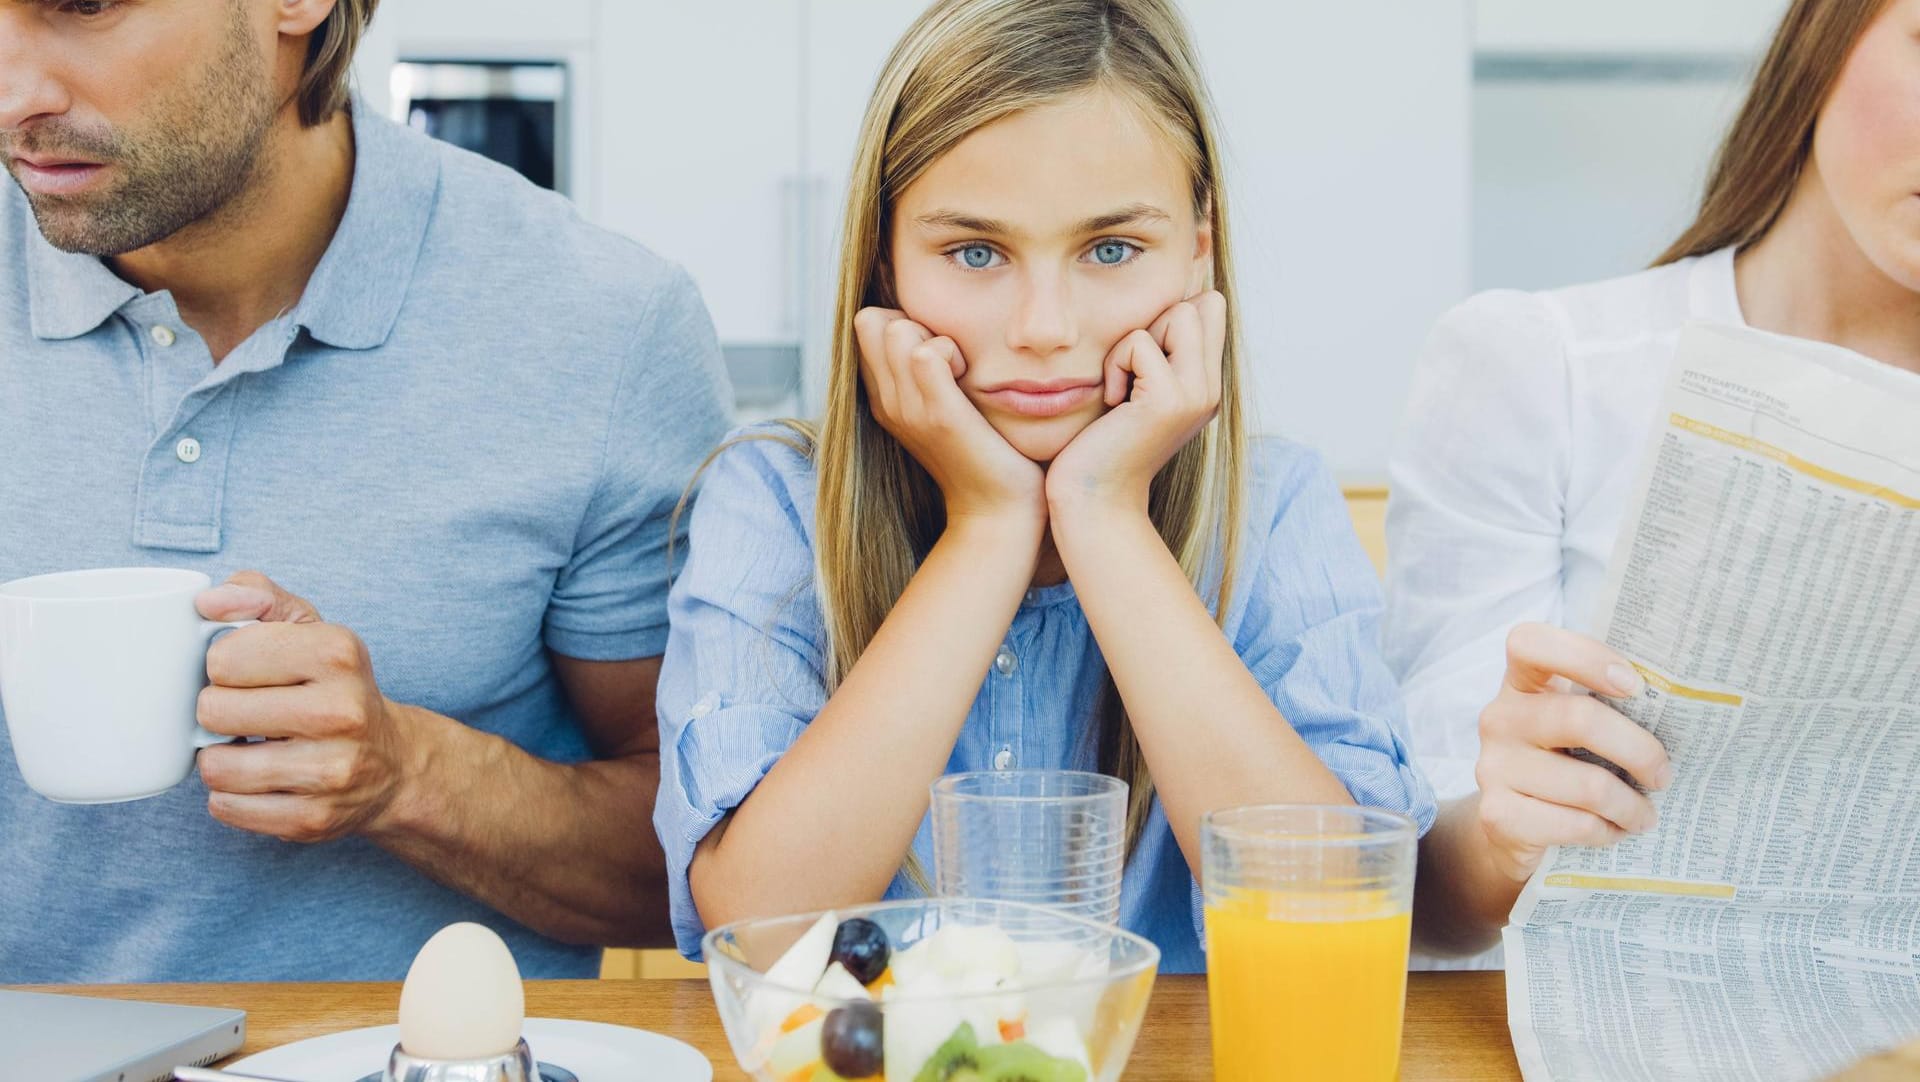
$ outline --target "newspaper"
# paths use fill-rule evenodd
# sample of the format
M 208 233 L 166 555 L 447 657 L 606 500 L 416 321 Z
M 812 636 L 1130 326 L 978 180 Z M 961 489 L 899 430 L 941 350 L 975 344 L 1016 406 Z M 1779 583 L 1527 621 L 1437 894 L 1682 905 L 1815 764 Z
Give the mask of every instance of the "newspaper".
M 1612 847 L 1552 850 L 1516 905 L 1505 933 L 1511 1030 L 1527 1082 L 1659 1082 L 1814 1079 L 1920 1033 L 1920 378 L 1841 349 L 1729 326 L 1687 327 L 1602 595 L 1604 640 L 1637 663 L 1650 688 L 1639 700 L 1613 703 L 1660 738 L 1674 762 L 1675 783 L 1655 796 L 1659 827 Z

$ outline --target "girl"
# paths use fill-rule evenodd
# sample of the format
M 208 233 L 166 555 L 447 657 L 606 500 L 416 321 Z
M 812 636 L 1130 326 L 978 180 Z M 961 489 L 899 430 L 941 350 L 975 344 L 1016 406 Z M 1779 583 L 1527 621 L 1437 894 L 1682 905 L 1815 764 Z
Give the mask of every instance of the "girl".
M 1442 795 L 1454 798 L 1423 847 L 1416 935 L 1431 949 L 1469 952 L 1491 944 L 1525 881 L 1552 844 L 1604 845 L 1654 826 L 1654 807 L 1635 787 L 1563 750 L 1583 747 L 1625 768 L 1646 789 L 1663 788 L 1671 768 L 1657 739 L 1573 685 L 1629 696 L 1643 687 L 1626 660 L 1572 627 L 1588 631 L 1640 457 L 1656 415 L 1681 326 L 1690 321 L 1737 323 L 1848 347 L 1899 368 L 1920 369 L 1920 0 L 1795 0 L 1714 165 L 1699 218 L 1649 272 L 1547 294 L 1493 293 L 1474 299 L 1442 320 L 1418 369 L 1407 425 L 1393 464 L 1387 650 L 1406 680 L 1416 744 Z
M 1215 807 L 1274 801 L 1377 804 L 1430 821 L 1430 798 L 1396 735 L 1396 691 L 1374 647 L 1376 587 L 1331 478 L 1311 453 L 1277 441 L 1250 447 L 1244 430 L 1220 162 L 1194 54 L 1169 0 L 941 0 L 919 19 L 889 58 L 866 116 L 850 184 L 826 417 L 820 425 L 754 430 L 718 453 L 692 516 L 690 558 L 671 596 L 672 628 L 659 692 L 664 780 L 657 808 L 681 950 L 694 954 L 703 927 L 750 916 L 831 908 L 914 891 L 931 848 L 924 821 L 930 783 L 944 772 L 991 768 L 1098 768 L 1132 783 L 1122 922 L 1160 944 L 1168 971 L 1203 969 L 1195 876 L 1200 818 Z

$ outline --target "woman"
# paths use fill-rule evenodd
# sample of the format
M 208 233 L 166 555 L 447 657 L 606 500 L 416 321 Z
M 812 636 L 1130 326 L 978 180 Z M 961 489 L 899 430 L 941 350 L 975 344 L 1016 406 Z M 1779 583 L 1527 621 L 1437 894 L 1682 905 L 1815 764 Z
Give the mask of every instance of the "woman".
M 945 772 L 992 768 L 1099 768 L 1132 783 L 1121 922 L 1159 943 L 1167 971 L 1202 970 L 1196 878 L 1200 818 L 1215 807 L 1277 801 L 1381 804 L 1428 822 L 1432 802 L 1395 733 L 1398 700 L 1374 642 L 1376 591 L 1336 486 L 1316 456 L 1294 445 L 1246 439 L 1221 165 L 1196 60 L 1168 0 L 942 0 L 910 29 L 883 70 L 861 134 L 850 187 L 827 411 L 822 425 L 753 430 L 718 454 L 692 514 L 691 554 L 671 597 L 672 628 L 660 686 L 664 779 L 657 809 L 681 949 L 696 952 L 702 928 L 747 916 L 834 908 L 914 891 L 925 881 L 927 787 Z
M 1632 697 L 1644 687 L 1627 661 L 1592 638 L 1602 580 L 1685 322 L 1733 323 L 1844 346 L 1890 365 L 1920 372 L 1920 10 L 1920 0 L 1795 0 L 1718 155 L 1698 219 L 1650 270 L 1628 278 L 1548 293 L 1493 292 L 1473 299 L 1442 320 L 1418 369 L 1407 425 L 1393 461 L 1387 653 L 1405 682 L 1414 744 L 1446 805 L 1423 850 L 1415 933 L 1426 950 L 1464 954 L 1490 946 L 1525 882 L 1551 845 L 1607 845 L 1656 825 L 1652 802 L 1632 785 L 1563 749 L 1585 748 L 1623 767 L 1646 790 L 1668 785 L 1671 767 L 1657 739 L 1579 689 Z

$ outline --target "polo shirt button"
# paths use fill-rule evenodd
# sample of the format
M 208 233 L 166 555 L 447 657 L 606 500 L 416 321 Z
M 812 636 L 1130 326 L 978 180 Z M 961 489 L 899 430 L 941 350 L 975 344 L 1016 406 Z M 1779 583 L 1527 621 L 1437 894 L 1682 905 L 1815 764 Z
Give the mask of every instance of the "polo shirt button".
M 176 342 L 177 336 L 172 329 L 164 325 L 155 325 L 150 330 L 150 337 L 155 344 L 163 348 L 171 347 Z
M 189 437 L 182 439 L 176 444 L 175 453 L 179 461 L 186 464 L 194 464 L 200 459 L 202 452 L 201 446 L 196 439 Z
M 995 657 L 993 663 L 995 670 L 1004 676 L 1011 675 L 1017 667 L 1017 657 L 1011 650 L 1003 648 Z
M 993 769 L 1001 771 L 1008 770 L 1012 767 L 1014 760 L 1010 746 L 1002 746 L 996 754 L 993 760 Z

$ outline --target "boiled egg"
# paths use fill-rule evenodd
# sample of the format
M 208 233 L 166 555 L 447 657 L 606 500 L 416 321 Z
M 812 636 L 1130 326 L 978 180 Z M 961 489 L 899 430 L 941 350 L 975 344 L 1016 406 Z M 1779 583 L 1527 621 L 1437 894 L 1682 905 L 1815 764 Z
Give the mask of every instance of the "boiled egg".
M 514 1050 L 521 1037 L 525 1008 L 522 979 L 509 948 L 493 930 L 475 923 L 457 923 L 441 929 L 420 949 L 405 978 L 399 1006 L 400 1047 L 409 1055 L 427 1060 L 470 1060 L 494 1057 Z

